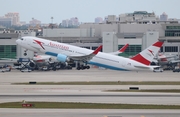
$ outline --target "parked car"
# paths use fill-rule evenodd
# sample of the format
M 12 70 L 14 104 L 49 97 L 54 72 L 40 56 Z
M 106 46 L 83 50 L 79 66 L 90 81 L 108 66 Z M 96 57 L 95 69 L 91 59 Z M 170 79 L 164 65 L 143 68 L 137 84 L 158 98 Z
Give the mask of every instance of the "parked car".
M 161 68 L 154 68 L 153 72 L 163 72 L 163 69 Z
M 179 66 L 175 66 L 175 69 L 174 67 L 173 72 L 180 72 L 180 70 Z
M 0 66 L 0 71 L 3 72 L 10 72 L 12 68 L 10 65 L 4 64 L 6 65 Z

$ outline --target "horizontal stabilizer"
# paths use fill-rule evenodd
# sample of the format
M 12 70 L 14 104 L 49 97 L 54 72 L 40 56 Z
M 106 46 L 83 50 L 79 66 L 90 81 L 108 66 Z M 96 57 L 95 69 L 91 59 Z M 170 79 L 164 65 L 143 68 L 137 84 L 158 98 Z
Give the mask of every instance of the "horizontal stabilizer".
M 155 68 L 160 68 L 162 66 L 133 66 L 139 69 L 145 70 L 149 70 L 148 69 L 153 71 Z

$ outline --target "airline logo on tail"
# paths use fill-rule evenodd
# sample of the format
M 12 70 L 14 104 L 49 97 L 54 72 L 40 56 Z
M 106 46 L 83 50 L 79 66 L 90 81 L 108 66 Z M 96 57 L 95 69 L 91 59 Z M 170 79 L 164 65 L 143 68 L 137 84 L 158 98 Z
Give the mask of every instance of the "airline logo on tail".
M 164 43 L 159 41 L 155 43 L 151 46 L 141 52 L 135 56 L 131 58 L 131 59 L 146 65 L 150 65 L 150 64 L 152 61 L 154 57 L 154 55 L 156 55 L 163 44 Z
M 153 51 L 152 50 L 147 50 L 153 55 L 154 57 Z M 150 53 L 149 55 L 151 56 Z
M 44 44 L 44 43 L 38 40 L 33 40 L 38 44 L 45 50 L 45 49 L 42 44 Z

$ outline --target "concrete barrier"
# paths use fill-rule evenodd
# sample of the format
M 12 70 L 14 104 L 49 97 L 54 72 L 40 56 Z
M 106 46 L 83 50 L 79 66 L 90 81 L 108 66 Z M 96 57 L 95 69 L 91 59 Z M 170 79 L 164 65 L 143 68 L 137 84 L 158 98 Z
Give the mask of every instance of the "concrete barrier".
M 139 87 L 129 87 L 129 90 L 139 90 Z
M 36 84 L 36 82 L 35 81 L 31 81 L 31 82 L 28 83 L 30 84 Z

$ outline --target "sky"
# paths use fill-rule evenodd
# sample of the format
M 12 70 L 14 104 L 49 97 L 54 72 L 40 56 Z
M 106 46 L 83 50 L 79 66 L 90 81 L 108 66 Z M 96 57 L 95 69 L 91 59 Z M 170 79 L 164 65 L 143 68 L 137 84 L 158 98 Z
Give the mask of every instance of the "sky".
M 11 12 L 18 12 L 20 16 L 20 21 L 26 21 L 26 23 L 30 23 L 28 22 L 33 18 L 34 18 L 41 21 L 41 23 L 50 23 L 52 22 L 51 17 L 53 17 L 53 23 L 58 23 L 58 24 L 62 22 L 62 20 L 69 19 L 73 17 L 77 17 L 78 18 L 80 22 L 94 22 L 95 18 L 98 17 L 102 17 L 104 20 L 104 17 L 110 15 L 114 15 L 118 16 L 119 14 L 128 13 L 132 13 L 135 11 L 144 11 L 151 12 L 149 13 L 155 12 L 155 14 L 159 16 L 164 12 L 167 14 L 169 18 L 175 18 L 180 19 L 180 0 L 0 0 L 0 16 L 4 16 L 6 13 Z

